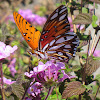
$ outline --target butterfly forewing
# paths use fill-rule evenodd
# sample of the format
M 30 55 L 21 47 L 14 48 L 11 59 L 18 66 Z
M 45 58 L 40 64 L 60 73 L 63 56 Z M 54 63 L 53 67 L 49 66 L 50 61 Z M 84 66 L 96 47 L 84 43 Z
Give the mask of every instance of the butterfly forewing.
M 38 48 L 38 45 L 40 38 L 41 33 L 30 24 L 19 14 L 16 12 L 13 13 L 13 14 L 15 22 L 19 29 L 22 35 L 30 47 L 34 50 Z
M 67 16 L 68 16 L 67 7 L 63 5 L 62 5 L 56 9 L 49 17 L 45 25 L 44 26 L 43 30 L 41 34 L 42 34 L 41 37 L 40 41 L 42 49 L 46 44 L 47 44 L 53 40 L 54 38 L 55 40 L 55 37 L 59 36 L 69 31 L 70 30 L 70 26 Z

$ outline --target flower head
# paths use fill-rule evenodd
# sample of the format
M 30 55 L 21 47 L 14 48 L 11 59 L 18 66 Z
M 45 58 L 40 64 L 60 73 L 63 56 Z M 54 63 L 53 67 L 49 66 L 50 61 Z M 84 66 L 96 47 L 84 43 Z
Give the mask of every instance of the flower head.
M 41 83 L 37 82 L 32 85 L 31 87 L 29 87 L 28 91 L 27 90 L 28 94 L 30 94 L 34 98 L 34 100 L 36 99 L 36 100 L 41 100 L 39 99 L 40 96 L 39 96 L 42 90 L 42 86 Z M 37 98 L 37 99 L 36 98 Z
M 8 78 L 3 77 L 3 81 L 4 83 L 9 85 L 14 83 L 15 82 L 17 81 L 11 81 L 11 79 L 6 79 Z M 1 77 L 0 79 L 0 84 L 1 82 Z
M 50 86 L 54 85 L 59 82 L 61 82 L 67 78 L 70 78 L 68 79 L 72 78 L 74 78 L 69 76 L 64 72 L 65 66 L 65 64 L 61 62 L 57 62 L 56 64 L 50 61 L 47 61 L 44 65 L 41 61 L 38 66 L 33 68 L 33 69 L 34 70 L 29 73 L 26 72 L 25 75 L 31 78 L 33 78 L 31 77 L 35 78 L 35 80 L 47 86 L 47 85 Z M 60 75 L 63 74 L 63 77 L 60 78 Z
M 15 66 L 16 60 L 16 58 L 13 58 L 8 66 L 10 69 L 10 71 L 13 77 L 14 77 L 14 76 L 16 72 Z
M 0 60 L 1 60 L 8 57 L 9 55 L 10 57 L 10 54 L 14 52 L 16 49 L 17 51 L 17 46 L 10 47 L 12 46 L 8 45 L 7 45 L 2 42 L 0 42 Z
M 23 19 L 24 18 L 29 22 L 36 25 L 42 25 L 46 22 L 46 18 L 44 17 L 38 16 L 40 15 L 33 14 L 31 10 L 29 9 L 25 10 L 21 10 L 21 8 L 18 12 L 22 17 L 23 15 Z
M 94 54 L 93 55 L 93 56 L 98 57 L 100 57 L 100 50 L 95 50 Z

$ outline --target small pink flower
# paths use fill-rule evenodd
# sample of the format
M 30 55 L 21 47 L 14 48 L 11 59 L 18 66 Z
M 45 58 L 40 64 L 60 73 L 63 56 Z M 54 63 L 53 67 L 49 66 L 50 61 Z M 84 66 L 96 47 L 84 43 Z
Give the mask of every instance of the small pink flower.
M 63 81 L 67 78 L 72 79 L 70 78 L 74 78 L 76 77 L 72 77 L 66 74 L 64 70 L 65 68 L 65 64 L 61 62 L 57 62 L 56 64 L 51 61 L 47 61 L 44 65 L 41 61 L 38 65 L 38 66 L 33 68 L 33 71 L 30 71 L 30 73 L 26 72 L 25 75 L 31 78 L 33 78 L 38 82 L 46 85 L 51 86 L 58 83 Z M 63 77 L 60 77 L 60 73 L 61 75 L 63 72 Z
M 12 53 L 16 50 L 17 50 L 18 47 L 16 46 L 11 47 L 10 45 L 7 45 L 2 42 L 0 42 L 0 60 L 5 58 L 9 57 L 11 53 Z
M 9 85 L 15 83 L 17 81 L 11 81 L 11 79 L 6 79 L 8 78 L 3 77 L 3 81 L 4 83 Z M 0 84 L 1 82 L 1 77 L 0 79 Z
M 100 50 L 95 50 L 94 54 L 93 55 L 93 56 L 98 57 L 100 57 Z
M 16 72 L 15 66 L 16 60 L 16 58 L 13 58 L 8 66 L 10 69 L 10 71 L 13 77 L 14 77 L 14 76 Z
M 18 12 L 22 17 L 23 15 L 23 19 L 24 18 L 29 22 L 35 25 L 41 25 L 45 24 L 46 20 L 46 18 L 44 17 L 38 16 L 40 15 L 33 14 L 31 10 L 29 9 L 25 10 L 21 10 L 21 8 Z
M 28 95 L 29 93 L 34 99 L 35 100 L 41 100 L 40 96 L 39 96 L 42 90 L 42 86 L 41 83 L 37 82 L 35 82 L 30 88 L 29 86 L 27 93 L 28 91 Z
M 9 15 L 5 20 L 5 21 L 8 25 L 9 20 L 10 21 L 14 23 L 15 22 L 13 16 L 14 15 Z

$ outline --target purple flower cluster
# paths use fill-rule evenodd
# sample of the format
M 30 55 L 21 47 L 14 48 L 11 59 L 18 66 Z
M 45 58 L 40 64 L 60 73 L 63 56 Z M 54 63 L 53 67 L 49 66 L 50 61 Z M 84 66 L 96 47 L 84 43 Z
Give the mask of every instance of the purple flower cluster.
M 100 50 L 95 50 L 94 54 L 93 55 L 93 56 L 98 57 L 100 57 Z
M 26 97 L 26 100 L 34 100 L 32 99 L 37 100 L 41 100 L 40 94 L 42 90 L 42 85 L 40 84 L 42 83 L 36 82 L 28 88 L 28 91 L 27 91 L 30 96 L 30 98 Z
M 40 15 L 33 14 L 31 10 L 29 9 L 25 10 L 21 10 L 21 8 L 18 12 L 19 14 L 23 16 L 23 18 L 24 18 L 29 22 L 35 25 L 42 25 L 46 22 L 46 18 L 44 17 L 38 16 Z
M 7 58 L 10 60 L 10 64 L 8 66 L 10 69 L 10 71 L 13 77 L 14 77 L 16 72 L 17 72 L 15 68 L 16 58 L 10 59 L 12 58 Z
M 36 81 L 42 83 L 44 86 L 44 84 L 50 86 L 51 86 L 58 83 L 58 82 L 62 82 L 63 81 L 67 78 L 70 78 L 68 79 L 73 78 L 75 78 L 73 76 L 71 77 L 66 74 L 64 70 L 65 68 L 65 64 L 61 62 L 57 62 L 56 64 L 51 61 L 48 61 L 44 64 L 41 62 L 40 61 L 38 66 L 33 68 L 33 69 L 34 70 L 29 72 L 31 73 L 25 72 L 25 75 L 29 77 L 29 78 L 33 78 L 31 77 L 35 78 Z M 61 74 L 63 74 L 63 77 L 60 77 Z
M 33 12 L 29 9 L 23 10 L 20 9 L 18 12 L 22 17 L 23 15 L 23 19 L 24 18 L 30 23 L 34 25 L 40 25 L 40 26 L 44 25 L 47 19 L 45 18 L 47 17 L 42 17 L 38 15 L 31 13 Z M 15 22 L 13 16 L 14 15 L 10 15 L 5 19 L 5 23 L 6 21 L 8 24 L 8 20 L 9 20 L 13 22 Z
M 71 78 L 75 78 L 75 76 L 71 76 L 71 77 L 66 74 L 64 70 L 65 68 L 65 64 L 61 62 L 57 62 L 56 64 L 51 61 L 47 61 L 45 64 L 41 62 L 39 62 L 38 66 L 33 68 L 33 71 L 30 71 L 30 73 L 26 72 L 25 73 L 26 76 L 30 78 L 33 78 L 36 82 L 37 80 L 38 84 L 42 84 L 41 87 L 43 85 L 47 87 L 47 86 L 50 87 L 55 85 L 60 82 L 64 81 L 66 78 L 71 79 Z M 37 96 L 39 96 L 40 91 L 41 90 L 37 90 L 36 87 L 33 86 L 29 88 L 28 92 L 30 95 L 30 92 L 32 96 L 34 96 L 39 95 Z M 35 88 L 37 92 L 38 91 L 38 93 L 35 93 L 35 95 L 34 94 L 35 90 Z M 63 75 L 61 78 L 60 75 L 63 74 Z M 34 89 L 34 92 L 33 91 Z
M 12 46 L 8 45 L 7 45 L 2 42 L 0 42 L 0 60 L 1 60 L 10 56 L 10 54 L 14 52 L 16 49 L 17 51 L 17 46 L 10 47 Z
M 10 56 L 10 54 L 11 54 L 16 50 L 17 50 L 18 47 L 16 46 L 11 47 L 10 45 L 6 45 L 6 44 L 0 41 L 0 60 L 3 61 L 1 60 Z M 12 81 L 9 79 L 5 79 L 7 78 L 3 77 L 3 81 L 5 84 L 9 84 L 9 85 L 15 82 L 16 81 Z M 15 70 L 12 70 L 12 67 L 15 67 L 13 66 L 16 61 L 14 58 L 11 62 L 10 66 L 9 64 L 10 70 L 11 71 L 12 71 L 11 73 L 16 73 L 14 72 L 13 72 Z M 0 77 L 0 81 L 1 83 L 1 79 Z M 13 74 L 13 75 L 14 75 L 15 74 Z
M 47 17 L 42 17 L 38 15 L 31 13 L 33 12 L 29 9 L 23 10 L 20 9 L 18 12 L 22 17 L 23 15 L 23 19 L 24 18 L 30 23 L 34 25 L 40 25 L 40 26 L 44 25 L 47 19 L 45 18 Z M 13 22 L 15 22 L 13 16 L 14 15 L 9 15 L 5 20 L 5 21 L 7 24 L 9 20 Z
M 8 78 L 3 77 L 3 81 L 4 83 L 9 85 L 15 83 L 17 81 L 11 81 L 11 79 L 6 79 Z M 1 77 L 0 79 L 0 85 L 1 83 Z

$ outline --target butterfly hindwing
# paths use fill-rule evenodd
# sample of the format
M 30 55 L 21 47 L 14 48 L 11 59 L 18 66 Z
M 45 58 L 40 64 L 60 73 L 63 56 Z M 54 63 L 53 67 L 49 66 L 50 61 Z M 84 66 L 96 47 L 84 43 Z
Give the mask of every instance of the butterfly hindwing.
M 68 33 L 63 34 L 63 36 L 58 37 L 54 40 L 53 40 L 48 44 L 47 48 L 43 47 L 45 48 L 45 52 L 46 50 L 49 57 L 50 55 L 50 57 L 61 61 L 65 61 L 66 62 L 70 60 L 68 59 L 70 59 L 75 55 L 76 51 L 77 48 L 79 44 L 79 40 L 76 34 L 72 32 L 68 32 Z
M 21 15 L 16 12 L 13 13 L 13 14 L 15 22 L 19 29 L 22 35 L 30 47 L 34 50 L 38 48 L 38 45 L 40 38 L 41 33 L 30 24 L 28 24 L 30 23 L 26 21 Z
M 41 34 L 41 40 L 40 38 L 41 47 L 43 48 L 46 44 L 50 42 L 54 39 L 56 39 L 54 38 L 65 33 L 69 31 L 70 30 L 70 26 L 67 16 L 68 16 L 67 7 L 63 5 L 62 5 L 56 9 L 49 17 L 45 25 L 44 26 L 43 30 Z

